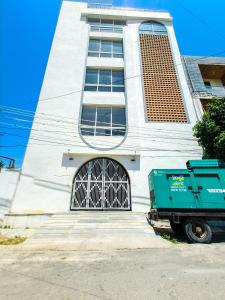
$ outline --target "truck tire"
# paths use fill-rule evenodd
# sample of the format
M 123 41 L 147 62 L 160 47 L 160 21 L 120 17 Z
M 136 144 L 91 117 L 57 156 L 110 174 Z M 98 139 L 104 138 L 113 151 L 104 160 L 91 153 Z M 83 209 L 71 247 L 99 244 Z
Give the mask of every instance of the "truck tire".
M 190 242 L 195 243 L 210 243 L 212 239 L 212 230 L 211 228 L 204 219 L 194 218 L 190 218 L 188 219 L 187 219 L 184 225 L 184 230 L 187 237 Z
M 183 225 L 180 223 L 175 223 L 171 220 L 170 219 L 170 224 L 171 228 L 175 234 L 179 235 L 183 235 L 184 234 Z

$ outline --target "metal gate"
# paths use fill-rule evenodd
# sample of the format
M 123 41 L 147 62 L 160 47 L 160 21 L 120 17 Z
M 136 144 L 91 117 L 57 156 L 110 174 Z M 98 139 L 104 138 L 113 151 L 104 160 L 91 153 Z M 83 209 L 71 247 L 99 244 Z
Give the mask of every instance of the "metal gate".
M 94 159 L 88 162 L 81 167 L 78 171 L 74 179 L 73 184 L 72 194 L 71 201 L 71 210 L 81 209 L 94 210 L 130 210 L 130 188 L 128 175 L 125 169 L 117 162 L 111 159 L 101 158 L 97 159 Z

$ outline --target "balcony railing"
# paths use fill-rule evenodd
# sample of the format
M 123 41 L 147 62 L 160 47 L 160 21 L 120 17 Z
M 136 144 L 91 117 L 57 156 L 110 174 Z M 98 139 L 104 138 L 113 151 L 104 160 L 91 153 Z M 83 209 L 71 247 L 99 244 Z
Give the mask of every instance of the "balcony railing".
M 210 87 L 206 87 L 208 93 L 209 93 L 215 96 L 221 97 L 225 97 L 225 87 L 212 86 Z
M 123 31 L 123 26 L 114 26 L 116 25 L 112 26 L 108 25 L 109 26 L 105 25 L 91 25 L 90 27 L 91 31 L 107 32 L 109 32 L 122 33 Z

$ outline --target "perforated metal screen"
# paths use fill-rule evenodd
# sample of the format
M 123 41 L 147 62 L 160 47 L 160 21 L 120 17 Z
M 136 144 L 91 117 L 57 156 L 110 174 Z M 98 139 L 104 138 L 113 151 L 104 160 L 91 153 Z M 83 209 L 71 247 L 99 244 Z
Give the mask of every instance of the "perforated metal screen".
M 187 119 L 181 94 L 179 86 L 171 49 L 168 36 L 162 35 L 156 35 L 140 34 L 140 41 L 142 64 L 143 74 L 144 90 L 146 107 L 147 121 L 170 122 L 187 122 Z

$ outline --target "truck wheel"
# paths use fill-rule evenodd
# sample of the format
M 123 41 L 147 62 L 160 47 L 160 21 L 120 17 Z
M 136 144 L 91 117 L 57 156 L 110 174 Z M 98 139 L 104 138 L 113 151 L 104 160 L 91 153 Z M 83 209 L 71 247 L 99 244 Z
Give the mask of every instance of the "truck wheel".
M 184 225 L 184 230 L 186 235 L 190 242 L 195 243 L 210 243 L 212 238 L 212 230 L 210 226 L 208 225 L 206 221 L 202 219 L 193 218 L 191 219 L 187 219 Z
M 170 219 L 170 224 L 171 228 L 175 234 L 180 235 L 182 235 L 184 233 L 183 226 L 181 223 L 175 223 L 171 220 Z

